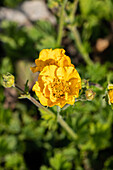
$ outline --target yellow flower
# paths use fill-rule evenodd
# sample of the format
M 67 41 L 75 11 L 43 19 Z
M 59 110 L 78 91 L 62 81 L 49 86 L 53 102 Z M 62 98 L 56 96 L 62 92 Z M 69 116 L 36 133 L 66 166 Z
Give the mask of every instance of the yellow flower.
M 79 94 L 79 89 L 81 89 L 81 79 L 77 71 L 73 66 L 65 67 L 58 67 L 55 65 L 51 65 L 43 68 L 43 69 L 39 75 L 38 80 L 35 85 L 34 85 L 32 90 L 35 91 L 36 94 L 39 98 L 41 104 L 45 106 L 49 106 L 51 107 L 55 105 L 57 105 L 61 107 L 62 108 L 65 104 L 69 104 L 73 105 L 75 101 L 75 98 L 78 98 Z
M 108 87 L 108 92 L 109 104 L 113 104 L 113 84 L 109 84 Z
M 67 66 L 73 66 L 73 64 L 71 64 L 71 62 L 70 58 L 66 55 L 65 54 L 65 50 L 63 49 L 53 49 L 55 50 L 49 49 L 44 49 L 40 52 L 39 57 L 39 58 L 35 60 L 36 65 L 35 67 L 31 67 L 32 72 L 34 73 L 40 71 L 42 71 L 45 66 L 51 65 L 62 66 L 60 67 Z

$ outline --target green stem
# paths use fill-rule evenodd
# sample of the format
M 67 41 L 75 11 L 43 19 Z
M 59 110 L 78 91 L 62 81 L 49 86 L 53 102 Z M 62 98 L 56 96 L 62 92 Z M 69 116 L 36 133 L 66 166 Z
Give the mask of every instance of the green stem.
M 62 118 L 61 115 L 58 114 L 57 119 L 58 123 L 69 133 L 71 137 L 75 140 L 77 139 L 77 135 L 75 133 L 69 126 Z
M 53 112 L 42 105 L 34 98 L 29 94 L 25 94 L 25 90 L 24 92 L 19 86 L 15 84 L 15 86 L 14 87 L 20 91 L 20 92 L 24 94 L 23 98 L 27 98 L 29 100 L 36 106 L 51 114 L 55 114 Z M 22 98 L 22 97 L 21 96 L 21 98 Z
M 77 46 L 77 47 L 83 58 L 86 63 L 86 64 L 91 65 L 93 64 L 92 60 L 90 59 L 89 55 L 86 51 L 81 41 L 81 39 L 78 31 L 76 27 L 76 26 L 70 26 L 68 27 L 73 34 L 74 36 L 75 43 Z M 73 6 L 70 17 L 71 23 L 71 25 L 73 25 L 74 20 L 76 11 L 77 9 L 78 0 L 74 0 Z
M 77 47 L 83 58 L 87 65 L 92 65 L 93 63 L 89 56 L 89 55 L 84 48 L 82 43 L 81 40 L 79 33 L 76 27 L 74 26 L 75 27 L 70 27 L 70 29 L 72 32 L 74 36 L 76 45 L 77 45 Z
M 78 0 L 74 0 L 73 5 L 73 6 L 70 17 L 71 18 L 71 22 L 75 21 L 74 20 L 75 15 L 77 8 Z
M 57 108 L 57 118 L 60 113 L 61 109 L 58 105 Z
M 57 40 L 56 47 L 59 47 L 61 44 L 63 33 L 64 19 L 64 11 L 67 0 L 63 0 L 62 7 L 61 5 L 60 19 L 59 23 L 58 36 Z
M 27 98 L 29 100 L 36 106 L 42 109 L 48 113 L 49 114 L 54 114 L 52 111 L 42 105 L 34 98 L 29 94 L 26 94 L 19 86 L 15 84 L 15 86 L 14 87 L 20 91 L 20 92 L 24 94 L 23 97 L 23 98 Z M 75 140 L 77 139 L 77 136 L 74 132 L 69 126 L 62 118 L 59 114 L 60 110 L 59 106 L 57 109 L 58 109 L 57 112 L 58 110 L 57 119 L 58 123 L 69 133 L 71 137 Z
M 31 95 L 29 99 L 29 96 L 28 99 L 36 106 L 42 109 L 48 113 L 51 114 L 55 114 L 53 112 L 42 105 L 34 98 L 33 98 Z

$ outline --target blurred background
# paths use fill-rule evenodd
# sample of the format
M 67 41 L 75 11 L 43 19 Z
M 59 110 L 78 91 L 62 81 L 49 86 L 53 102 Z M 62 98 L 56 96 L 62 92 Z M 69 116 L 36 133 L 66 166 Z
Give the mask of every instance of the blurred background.
M 87 101 L 83 102 L 79 101 L 61 112 L 64 119 L 72 128 L 77 133 L 78 137 L 76 142 L 71 139 L 71 138 L 59 124 L 52 119 L 48 120 L 40 118 L 42 113 L 29 101 L 24 99 L 18 100 L 19 92 L 13 88 L 3 88 L 0 83 L 0 170 L 85 170 L 113 170 L 113 111 L 103 97 L 105 94 L 108 83 L 109 82 L 113 83 L 113 0 L 31 0 L 27 1 L 21 0 L 0 0 L 0 73 L 4 74 L 8 72 L 12 73 L 16 79 L 16 83 L 23 89 L 26 82 L 28 80 L 30 94 L 34 95 L 31 89 L 38 77 L 37 73 L 33 74 L 30 70 L 30 66 L 34 66 L 34 61 L 38 56 L 40 51 L 45 48 L 55 48 L 59 47 L 65 49 L 68 56 L 70 56 L 73 63 L 83 79 L 88 79 L 91 83 L 96 85 L 91 87 L 96 93 L 95 98 L 91 101 Z M 59 33 L 59 24 L 61 20 L 61 12 L 64 6 L 62 22 L 63 24 L 63 30 L 58 41 Z M 55 105 L 52 109 L 56 113 L 56 109 Z

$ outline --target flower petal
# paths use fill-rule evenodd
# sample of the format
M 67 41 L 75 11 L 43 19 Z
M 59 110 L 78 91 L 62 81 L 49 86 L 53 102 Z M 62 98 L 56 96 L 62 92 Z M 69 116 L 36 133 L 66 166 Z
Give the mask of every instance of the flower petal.
M 63 56 L 62 57 L 58 62 L 58 66 L 62 66 L 60 67 L 67 66 L 71 66 L 71 61 L 69 57 L 65 55 Z
M 39 82 L 35 82 L 37 83 L 33 86 L 32 90 L 35 91 L 39 91 L 39 93 L 41 89 L 39 85 Z
M 48 59 L 52 58 L 50 56 L 52 55 L 50 55 L 52 51 L 52 49 L 43 49 L 40 53 L 39 55 L 39 59 L 45 61 Z
M 56 72 L 56 74 L 58 78 L 63 80 L 64 78 L 65 80 L 66 75 L 66 71 L 64 67 L 59 67 Z
M 50 66 L 48 66 L 44 67 L 44 68 L 40 74 L 42 77 L 43 75 L 43 79 L 45 82 L 47 78 L 54 80 L 53 79 L 55 78 L 55 74 L 57 67 L 58 66 L 52 65 Z
M 48 106 L 48 97 L 47 99 L 44 95 L 43 96 L 41 92 L 40 95 L 36 92 L 35 91 L 36 94 L 39 98 L 41 104 L 45 106 Z
M 44 93 L 45 97 L 50 97 L 50 92 L 48 88 L 48 85 L 45 84 L 45 86 L 43 90 L 43 95 Z
M 81 80 L 81 79 L 77 71 L 74 67 L 65 67 L 67 75 L 66 73 L 66 81 L 70 80 L 71 78 L 75 78 L 79 80 Z
M 81 79 L 79 79 L 73 78 L 68 81 L 71 83 L 70 88 L 70 94 L 75 95 L 77 95 L 78 96 L 76 92 L 80 93 L 79 92 L 77 89 L 81 89 Z
M 39 71 L 38 67 L 36 66 L 32 67 L 30 67 L 31 71 L 34 73 Z

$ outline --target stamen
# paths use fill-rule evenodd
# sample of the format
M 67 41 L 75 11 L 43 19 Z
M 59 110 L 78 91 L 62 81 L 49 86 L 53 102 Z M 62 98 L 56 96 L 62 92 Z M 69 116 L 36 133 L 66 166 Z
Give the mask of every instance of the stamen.
M 52 90 L 53 92 L 53 96 L 58 97 L 56 98 L 64 97 L 64 95 L 67 100 L 68 96 L 68 92 L 70 91 L 70 87 L 68 87 L 72 84 L 69 82 L 62 81 L 59 79 L 54 79 L 53 83 L 54 82 L 55 83 L 51 85 Z

